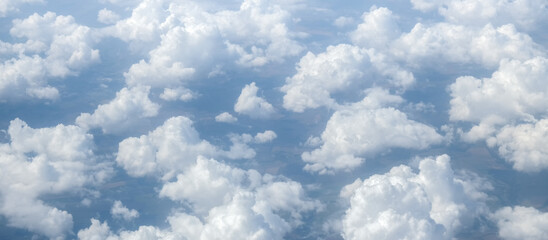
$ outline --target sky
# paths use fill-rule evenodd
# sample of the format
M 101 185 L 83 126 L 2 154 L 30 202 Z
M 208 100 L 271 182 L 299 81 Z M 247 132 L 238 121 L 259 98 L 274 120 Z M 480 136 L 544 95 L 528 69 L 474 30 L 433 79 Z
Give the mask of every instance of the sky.
M 0 0 L 0 239 L 270 239 L 529 239 L 548 239 L 548 107 L 548 3 L 544 0 L 413 0 L 406 1 L 234 0 L 223 1 L 113 0 L 81 1 L 61 0 Z

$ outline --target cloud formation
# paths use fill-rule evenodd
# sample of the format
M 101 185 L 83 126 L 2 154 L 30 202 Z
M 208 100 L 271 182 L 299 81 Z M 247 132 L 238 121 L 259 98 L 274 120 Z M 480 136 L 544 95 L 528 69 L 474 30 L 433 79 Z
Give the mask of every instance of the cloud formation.
M 252 118 L 257 118 L 262 119 L 271 117 L 275 112 L 274 107 L 263 98 L 256 95 L 259 89 L 253 81 L 251 84 L 247 84 L 242 90 L 240 95 L 237 100 L 236 104 L 234 106 L 234 111 L 240 114 L 246 115 Z
M 321 136 L 321 146 L 309 152 L 304 152 L 301 157 L 306 163 L 305 170 L 323 174 L 341 170 L 350 170 L 362 164 L 365 160 L 364 155 L 372 155 L 393 148 L 424 149 L 431 145 L 441 143 L 443 138 L 433 127 L 408 119 L 406 114 L 392 107 L 387 106 L 400 103 L 404 100 L 398 96 L 389 94 L 386 90 L 376 88 L 368 90 L 368 95 L 361 101 L 348 106 L 342 107 L 331 116 Z
M 113 173 L 110 165 L 96 161 L 92 151 L 93 145 L 92 136 L 83 129 L 72 125 L 65 126 L 61 124 L 50 128 L 33 129 L 20 119 L 11 120 L 8 130 L 11 142 L 0 145 L 0 214 L 6 218 L 10 226 L 22 228 L 45 236 L 52 239 L 62 239 L 72 230 L 73 220 L 72 215 L 66 211 L 50 206 L 38 198 L 46 194 L 59 194 L 64 193 L 83 194 L 86 187 L 96 185 L 105 181 Z
M 517 206 L 512 207 L 505 207 L 498 210 L 491 216 L 496 223 L 499 229 L 499 235 L 502 239 L 509 240 L 525 239 L 530 240 L 539 240 L 548 237 L 548 231 L 545 226 L 548 224 L 548 213 L 538 211 L 537 209 L 531 207 Z
M 458 175 L 451 169 L 449 156 L 443 155 L 434 158 L 427 158 L 420 160 L 417 174 L 408 166 L 404 165 L 393 167 L 388 173 L 374 175 L 364 180 L 358 179 L 353 183 L 345 187 L 341 192 L 341 196 L 349 201 L 350 205 L 342 220 L 343 231 L 342 236 L 346 239 L 451 239 L 459 230 L 470 226 L 472 220 L 481 214 L 487 214 L 487 209 L 484 203 L 487 195 L 481 192 L 487 188 L 491 185 L 485 185 L 478 179 L 473 180 Z

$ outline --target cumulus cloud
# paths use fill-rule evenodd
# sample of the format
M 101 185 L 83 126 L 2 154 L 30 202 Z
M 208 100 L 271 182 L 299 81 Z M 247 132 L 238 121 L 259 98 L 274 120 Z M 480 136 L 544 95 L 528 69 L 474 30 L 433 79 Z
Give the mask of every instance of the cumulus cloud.
M 435 158 L 428 158 L 420 160 L 418 174 L 413 169 L 404 165 L 392 168 L 388 173 L 375 175 L 363 180 L 358 179 L 352 184 L 346 186 L 341 192 L 341 197 L 348 199 L 350 206 L 346 211 L 342 221 L 343 230 L 342 235 L 345 239 L 451 239 L 459 230 L 470 226 L 473 219 L 478 216 L 486 213 L 487 208 L 484 203 L 486 196 L 482 191 L 491 187 L 480 179 L 471 179 L 457 175 L 451 168 L 449 155 L 442 155 Z
M 0 145 L 0 214 L 6 218 L 9 226 L 23 228 L 53 239 L 61 239 L 72 230 L 73 219 L 70 213 L 48 205 L 38 198 L 46 194 L 75 193 L 83 191 L 85 187 L 96 185 L 103 182 L 112 172 L 110 165 L 96 161 L 92 151 L 93 145 L 92 136 L 83 129 L 72 125 L 66 126 L 61 124 L 50 128 L 33 129 L 20 119 L 11 120 L 8 132 L 11 142 Z
M 118 201 L 115 201 L 112 207 L 110 212 L 113 217 L 116 218 L 121 218 L 127 221 L 134 219 L 138 217 L 139 217 L 139 213 L 137 210 L 133 209 L 129 209 L 123 205 L 121 201 L 117 200 Z
M 488 139 L 487 142 L 491 147 L 498 147 L 498 151 L 501 156 L 513 164 L 513 168 L 519 171 L 530 172 L 537 172 L 542 170 L 548 168 L 548 151 L 545 146 L 548 144 L 548 119 L 543 119 L 533 124 L 522 124 L 515 126 L 505 126 L 495 136 Z
M 163 93 L 160 96 L 161 99 L 168 101 L 173 101 L 177 100 L 186 101 L 184 102 L 189 101 L 197 97 L 197 94 L 193 92 L 188 89 L 181 87 L 173 89 L 169 88 L 165 88 Z
M 410 0 L 414 8 L 423 11 L 427 11 L 436 10 L 449 21 L 455 23 L 471 25 L 483 25 L 487 23 L 503 24 L 510 23 L 516 23 L 521 27 L 527 29 L 535 28 L 539 22 L 546 19 L 545 12 L 547 5 L 546 1 L 538 0 L 510 1 L 498 0 L 489 0 L 485 1 L 477 0 L 468 0 L 464 1 L 458 0 Z
M 495 132 L 496 127 L 517 121 L 530 121 L 547 113 L 543 103 L 548 101 L 548 89 L 544 83 L 545 77 L 548 73 L 548 59 L 541 57 L 536 57 L 525 61 L 515 60 L 503 60 L 498 70 L 489 78 L 478 79 L 470 76 L 460 77 L 450 86 L 451 96 L 450 121 L 466 121 L 479 124 L 464 134 L 465 140 L 472 141 L 486 138 Z
M 389 60 L 382 55 L 373 50 L 369 50 L 351 45 L 342 44 L 327 47 L 326 51 L 317 55 L 310 52 L 301 58 L 297 66 L 297 73 L 291 77 L 286 79 L 286 84 L 280 89 L 285 93 L 283 107 L 296 112 L 302 112 L 308 108 L 316 108 L 323 106 L 334 108 L 338 106 L 336 100 L 331 97 L 332 93 L 342 92 L 357 87 L 363 88 L 370 86 L 379 81 L 372 73 L 377 73 L 382 76 L 380 81 L 388 82 L 393 86 L 406 88 L 414 82 L 414 78 L 412 73 L 400 69 L 397 65 L 391 64 Z
M 274 131 L 268 130 L 262 133 L 257 133 L 255 137 L 254 138 L 255 142 L 259 143 L 263 143 L 270 142 L 276 138 L 277 138 L 277 134 Z
M 190 167 L 178 174 L 176 181 L 166 182 L 160 192 L 160 197 L 166 197 L 175 201 L 189 203 L 196 216 L 185 212 L 176 212 L 167 218 L 170 226 L 164 230 L 151 226 L 141 226 L 137 231 L 123 231 L 118 235 L 112 234 L 106 222 L 101 224 L 98 220 L 92 219 L 92 224 L 89 228 L 81 230 L 77 235 L 82 239 L 91 239 L 95 236 L 108 237 L 115 239 L 133 239 L 146 236 L 163 239 L 175 236 L 185 239 L 283 239 L 284 235 L 292 229 L 301 224 L 302 214 L 310 211 L 319 210 L 323 207 L 318 201 L 310 200 L 305 196 L 304 190 L 300 184 L 282 177 L 278 177 L 266 174 L 262 175 L 254 170 L 244 170 L 231 167 L 215 160 L 198 156 Z
M 336 170 L 349 170 L 360 165 L 365 159 L 361 156 L 375 154 L 393 148 L 424 149 L 431 145 L 441 143 L 443 139 L 433 127 L 408 119 L 406 114 L 386 105 L 403 102 L 401 97 L 389 94 L 386 90 L 376 88 L 368 90 L 368 95 L 362 101 L 348 106 L 342 107 L 331 116 L 321 136 L 322 145 L 310 152 L 303 152 L 302 159 L 307 163 L 304 169 L 308 171 L 317 172 L 321 174 L 332 173 Z
M 103 8 L 98 12 L 97 19 L 100 22 L 106 24 L 111 24 L 115 23 L 119 20 L 120 16 L 114 12 L 105 8 Z
M 170 178 L 177 172 L 182 170 L 191 165 L 199 155 L 210 156 L 216 156 L 218 149 L 205 140 L 201 140 L 198 133 L 192 126 L 192 122 L 189 118 L 182 117 L 173 117 L 165 121 L 163 125 L 150 132 L 148 135 L 143 135 L 138 138 L 134 137 L 128 138 L 119 143 L 119 149 L 116 160 L 118 164 L 124 168 L 131 176 L 138 177 L 153 174 L 163 176 Z
M 75 75 L 82 69 L 100 60 L 98 50 L 92 48 L 96 40 L 93 36 L 92 31 L 89 27 L 77 24 L 72 16 L 58 16 L 52 12 L 48 12 L 43 15 L 34 14 L 25 19 L 13 19 L 13 26 L 10 30 L 10 35 L 16 38 L 26 38 L 27 42 L 20 44 L 11 44 L 0 42 L 2 46 L 2 51 L 8 54 L 1 58 L 0 69 L 0 99 L 28 98 L 49 99 L 56 99 L 59 95 L 58 89 L 48 85 L 48 78 L 63 78 L 70 75 Z
M 133 11 L 131 17 L 118 21 L 114 26 L 103 29 L 105 34 L 115 36 L 132 43 L 134 47 L 148 52 L 148 59 L 144 59 L 133 65 L 125 75 L 127 83 L 131 86 L 141 84 L 149 85 L 155 87 L 177 87 L 198 76 L 207 76 L 213 71 L 220 71 L 219 66 L 227 64 L 232 66 L 257 67 L 273 62 L 281 62 L 287 57 L 294 56 L 300 53 L 304 48 L 293 39 L 301 35 L 289 30 L 286 23 L 291 20 L 289 11 L 283 9 L 284 5 L 263 1 L 247 0 L 242 2 L 239 9 L 218 11 L 205 4 L 189 1 L 182 4 L 159 1 L 142 1 Z
M 108 103 L 100 105 L 97 108 L 92 114 L 87 113 L 83 113 L 75 120 L 78 125 L 87 129 L 99 127 L 106 133 L 113 133 L 125 130 L 138 123 L 139 120 L 144 118 L 156 116 L 160 107 L 158 104 L 152 102 L 148 97 L 150 89 L 150 87 L 138 86 L 137 87 L 125 88 L 116 93 L 116 97 Z
M 499 235 L 502 239 L 509 240 L 516 240 L 520 239 L 527 240 L 538 240 L 548 238 L 548 231 L 545 226 L 548 224 L 548 213 L 543 212 L 531 207 L 515 206 L 513 207 L 505 207 L 496 211 L 491 217 L 496 222 L 499 229 Z
M 268 118 L 275 113 L 274 107 L 263 98 L 257 96 L 257 92 L 259 89 L 253 81 L 252 83 L 245 86 L 242 90 L 240 95 L 237 100 L 236 104 L 234 105 L 234 109 L 236 113 L 247 115 L 253 118 Z
M 223 112 L 215 117 L 215 120 L 218 122 L 232 123 L 237 121 L 237 118 L 233 116 L 229 113 L 227 112 Z
M 16 12 L 20 9 L 17 8 L 21 5 L 28 3 L 42 3 L 45 1 L 41 0 L 12 0 L 8 1 L 4 1 L 0 2 L 0 17 L 5 17 L 11 12 Z

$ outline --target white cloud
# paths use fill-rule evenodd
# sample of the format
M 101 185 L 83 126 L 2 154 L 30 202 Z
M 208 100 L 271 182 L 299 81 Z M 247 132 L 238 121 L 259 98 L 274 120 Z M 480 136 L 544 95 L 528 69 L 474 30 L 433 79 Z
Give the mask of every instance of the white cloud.
M 304 152 L 301 157 L 307 164 L 304 170 L 322 173 L 332 173 L 337 170 L 349 170 L 360 165 L 365 159 L 361 156 L 375 154 L 393 148 L 425 149 L 431 145 L 441 143 L 443 138 L 433 127 L 408 119 L 406 115 L 398 110 L 391 107 L 382 107 L 391 104 L 403 102 L 400 96 L 390 95 L 386 90 L 378 89 L 370 89 L 367 96 L 362 101 L 339 109 L 330 118 L 321 137 L 322 146 L 310 152 Z
M 373 50 L 369 50 L 355 46 L 344 44 L 333 46 L 328 46 L 325 52 L 316 55 L 309 52 L 302 58 L 297 65 L 297 73 L 291 77 L 286 79 L 286 84 L 280 89 L 285 93 L 283 107 L 296 112 L 302 112 L 308 108 L 317 108 L 323 106 L 331 108 L 335 108 L 339 105 L 331 95 L 333 93 L 343 92 L 355 88 L 364 88 L 371 86 L 376 82 L 386 86 L 386 82 L 395 87 L 400 88 L 406 88 L 413 84 L 415 80 L 412 73 L 402 70 L 383 55 Z
M 498 132 L 496 136 L 488 139 L 487 141 L 491 147 L 498 146 L 498 151 L 501 156 L 513 164 L 513 168 L 519 171 L 530 172 L 537 172 L 542 170 L 548 168 L 548 150 L 545 148 L 548 143 L 548 119 L 543 119 L 533 124 L 522 124 L 515 126 L 505 126 Z
M 283 10 L 283 6 L 265 1 L 247 0 L 242 2 L 238 10 L 228 10 L 218 11 L 210 8 L 217 8 L 197 2 L 188 1 L 183 4 L 147 0 L 140 3 L 133 11 L 131 17 L 119 21 L 115 26 L 104 29 L 105 34 L 112 35 L 132 43 L 133 48 L 148 52 L 149 58 L 133 65 L 125 75 L 127 83 L 131 86 L 141 84 L 157 87 L 176 87 L 184 85 L 186 81 L 207 75 L 213 71 L 220 72 L 219 65 L 237 65 L 247 67 L 257 67 L 273 62 L 282 62 L 286 57 L 295 56 L 304 49 L 295 39 L 300 34 L 289 31 L 286 23 L 291 20 L 289 10 Z
M 147 227 L 153 232 L 165 236 L 177 235 L 191 239 L 281 239 L 288 231 L 301 224 L 302 213 L 321 209 L 322 205 L 317 201 L 310 200 L 305 196 L 303 188 L 299 183 L 282 178 L 269 175 L 262 175 L 254 170 L 245 170 L 234 168 L 212 159 L 207 159 L 200 156 L 193 165 L 177 175 L 177 180 L 172 182 L 166 182 L 160 192 L 160 196 L 176 201 L 189 203 L 196 216 L 181 212 L 176 212 L 167 219 L 171 227 L 163 230 L 153 227 Z M 89 229 L 100 227 L 97 222 Z M 133 232 L 131 236 L 135 237 L 142 233 Z
M 138 217 L 139 217 L 139 213 L 137 210 L 133 209 L 129 209 L 123 205 L 121 201 L 117 200 L 118 201 L 115 201 L 112 207 L 110 212 L 113 217 L 116 218 L 121 218 L 127 221 L 129 221 Z
M 105 8 L 103 8 L 98 12 L 97 19 L 100 22 L 106 24 L 111 24 L 115 23 L 119 20 L 120 16 L 114 12 Z
M 177 100 L 186 101 L 184 102 L 189 101 L 197 97 L 197 94 L 185 88 L 180 87 L 173 89 L 169 88 L 165 88 L 163 93 L 160 96 L 161 99 L 168 101 L 173 101 Z
M 274 131 L 268 130 L 262 133 L 257 133 L 255 137 L 254 138 L 255 142 L 259 143 L 263 143 L 270 142 L 276 138 L 277 138 L 277 134 Z
M 484 25 L 488 23 L 505 24 L 510 22 L 518 25 L 526 29 L 538 28 L 537 24 L 546 19 L 545 12 L 547 5 L 546 1 L 538 0 L 508 1 L 502 0 L 411 0 L 414 8 L 424 11 L 436 10 L 449 21 L 455 23 L 471 25 Z
M 548 213 L 543 212 L 531 207 L 516 206 L 512 207 L 505 207 L 496 211 L 491 217 L 496 222 L 499 229 L 499 235 L 502 239 L 509 240 L 537 240 L 546 239 L 548 236 L 548 230 L 546 227 L 548 224 Z
M 215 119 L 217 122 L 221 122 L 232 123 L 237 121 L 237 118 L 233 116 L 229 113 L 227 112 L 223 112 L 215 117 Z
M 250 116 L 252 118 L 268 118 L 275 113 L 274 107 L 263 98 L 257 96 L 257 92 L 259 89 L 253 81 L 252 83 L 247 85 L 243 88 L 239 97 L 234 107 L 235 112 L 246 115 Z
M 8 53 L 0 64 L 0 99 L 28 98 L 51 99 L 58 99 L 59 93 L 57 89 L 48 85 L 48 78 L 63 78 L 71 75 L 75 75 L 82 69 L 91 64 L 99 61 L 99 51 L 92 48 L 96 40 L 93 36 L 92 31 L 89 27 L 76 24 L 73 16 L 58 16 L 52 12 L 48 12 L 43 15 L 34 14 L 25 19 L 13 19 L 13 26 L 10 30 L 10 35 L 17 38 L 26 38 L 27 42 L 23 44 L 8 44 L 1 41 L 3 50 Z
M 10 143 L 0 144 L 0 194 L 3 198 L 0 202 L 0 214 L 6 218 L 9 226 L 23 228 L 53 239 L 61 239 L 72 230 L 73 221 L 71 214 L 63 210 L 50 206 L 39 200 L 40 196 L 47 194 L 52 195 L 63 193 L 75 193 L 82 192 L 86 186 L 92 186 L 103 182 L 113 172 L 109 164 L 96 162 L 92 151 L 93 145 L 92 136 L 77 126 L 58 125 L 50 128 L 33 129 L 20 119 L 14 119 L 10 124 L 8 131 L 10 138 Z
M 29 3 L 42 3 L 45 1 L 41 0 L 11 0 L 7 1 L 1 1 L 0 4 L 0 17 L 5 17 L 11 12 L 16 12 L 20 9 L 17 8 L 21 5 Z
M 370 10 L 369 12 L 364 13 L 362 17 L 363 23 L 359 24 L 356 30 L 350 33 L 350 37 L 353 43 L 359 43 L 359 46 L 367 48 L 384 48 L 393 40 L 400 36 L 400 29 L 396 22 L 396 17 L 388 8 L 378 8 L 374 6 Z
M 403 59 L 411 66 L 419 67 L 426 66 L 436 67 L 436 64 L 442 67 L 446 65 L 440 63 L 460 63 L 467 64 L 474 63 L 493 68 L 497 66 L 501 60 L 507 58 L 525 60 L 541 54 L 543 54 L 539 46 L 535 44 L 529 36 L 525 34 L 517 32 L 514 26 L 510 24 L 497 27 L 496 28 L 489 24 L 478 28 L 446 23 L 438 23 L 431 26 L 427 26 L 418 22 L 409 33 L 405 33 L 391 43 L 390 53 L 398 59 Z
M 123 131 L 136 124 L 143 118 L 157 116 L 160 106 L 152 101 L 148 98 L 150 87 L 140 86 L 136 87 L 128 88 L 124 88 L 117 92 L 116 97 L 108 103 L 99 105 L 93 114 L 83 113 L 76 119 L 76 123 L 80 126 L 86 128 L 93 128 L 100 127 L 106 133 L 111 133 Z
M 198 133 L 192 126 L 192 121 L 184 116 L 170 118 L 161 126 L 152 131 L 147 135 L 143 135 L 138 138 L 134 137 L 128 138 L 120 142 L 116 162 L 127 171 L 129 175 L 135 177 L 158 174 L 168 179 L 193 164 L 199 155 L 210 156 L 215 156 L 218 151 L 215 146 L 204 140 L 201 140 Z
M 418 173 L 414 173 L 410 167 L 403 165 L 393 168 L 387 173 L 380 175 L 374 175 L 362 181 L 359 179 L 344 188 L 340 196 L 349 200 L 350 206 L 347 210 L 342 220 L 343 230 L 342 236 L 346 239 L 452 239 L 453 235 L 461 229 L 471 226 L 471 220 L 480 215 L 485 213 L 487 209 L 484 203 L 486 195 L 481 192 L 487 185 L 481 186 L 479 179 L 473 180 L 455 175 L 450 165 L 450 158 L 446 155 L 442 155 L 435 158 L 427 158 L 420 161 Z
M 514 60 L 503 60 L 498 70 L 492 74 L 491 78 L 478 79 L 470 76 L 460 77 L 450 86 L 451 97 L 450 121 L 465 121 L 479 123 L 464 135 L 465 140 L 472 141 L 483 139 L 493 134 L 498 126 L 517 121 L 530 121 L 547 113 L 544 103 L 548 101 L 548 89 L 544 83 L 545 77 L 548 73 L 548 59 L 541 57 L 537 57 L 526 61 Z
M 165 183 L 160 191 L 160 196 L 182 203 L 188 203 L 194 215 L 188 213 L 176 211 L 167 218 L 168 228 L 162 229 L 152 226 L 141 226 L 135 231 L 122 231 L 117 235 L 112 233 L 106 222 L 101 224 L 98 220 L 92 219 L 92 224 L 89 228 L 80 230 L 78 234 L 80 239 L 93 239 L 97 237 L 104 239 L 137 239 L 141 238 L 164 239 L 171 239 L 175 237 L 179 239 L 283 239 L 285 234 L 296 227 L 302 224 L 302 213 L 321 210 L 322 206 L 319 201 L 309 200 L 305 195 L 304 190 L 299 183 L 280 177 L 269 175 L 262 175 L 254 170 L 245 170 L 234 168 L 214 160 L 198 156 L 194 163 L 177 175 L 177 180 Z
M 354 23 L 354 19 L 350 17 L 340 16 L 342 17 L 339 17 L 332 23 L 336 26 L 341 28 L 352 24 Z

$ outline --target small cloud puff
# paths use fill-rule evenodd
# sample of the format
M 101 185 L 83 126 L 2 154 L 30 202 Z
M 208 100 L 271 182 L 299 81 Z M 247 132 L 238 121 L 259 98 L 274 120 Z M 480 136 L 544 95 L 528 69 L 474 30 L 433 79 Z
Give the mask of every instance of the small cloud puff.
M 110 212 L 111 214 L 114 218 L 123 219 L 127 221 L 129 221 L 139 217 L 139 213 L 136 209 L 131 209 L 131 210 L 124 206 L 121 201 L 117 200 L 116 200 L 113 205 Z
M 107 24 L 112 24 L 117 22 L 120 18 L 120 16 L 114 12 L 105 8 L 103 9 L 101 9 L 98 13 L 97 20 L 102 23 Z
M 238 119 L 227 112 L 223 112 L 215 117 L 215 120 L 218 122 L 233 123 L 237 121 Z
M 263 98 L 257 96 L 257 92 L 259 89 L 255 84 L 255 82 L 250 83 L 243 88 L 239 97 L 234 107 L 235 112 L 246 115 L 250 116 L 252 118 L 259 118 L 263 119 L 271 117 L 275 112 L 274 107 Z

